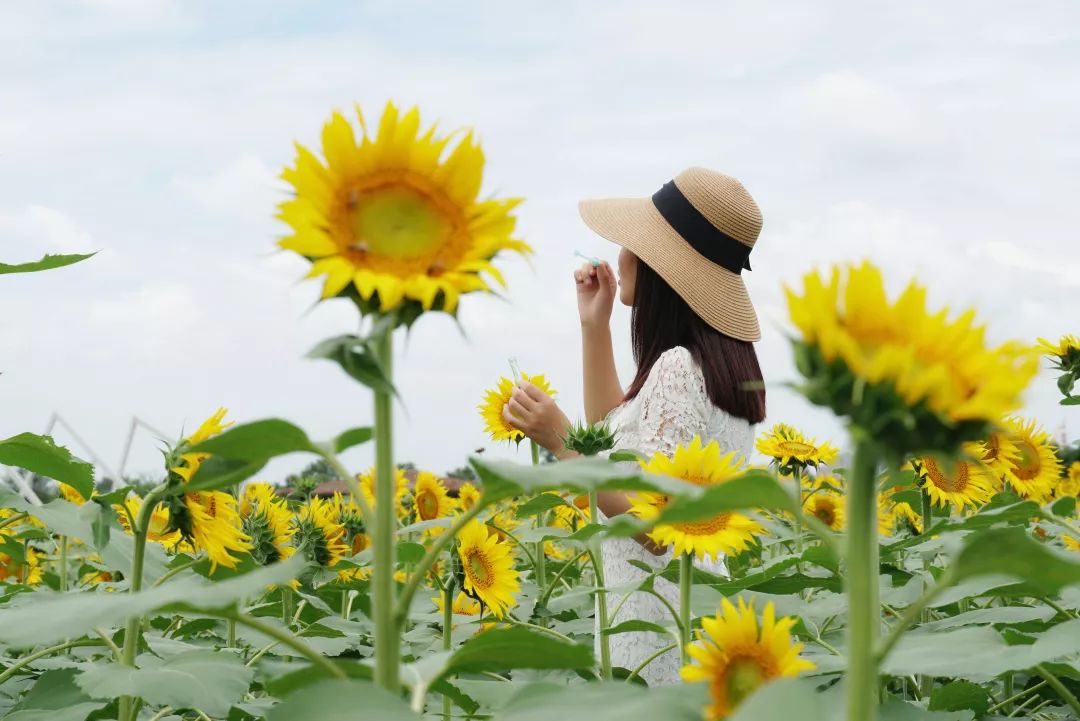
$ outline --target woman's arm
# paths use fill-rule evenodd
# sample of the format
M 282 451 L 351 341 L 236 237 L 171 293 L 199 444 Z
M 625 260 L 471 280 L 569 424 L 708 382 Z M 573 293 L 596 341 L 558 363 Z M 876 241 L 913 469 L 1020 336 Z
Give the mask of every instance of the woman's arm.
M 609 264 L 603 262 L 597 268 L 587 263 L 574 273 L 577 295 L 582 338 L 583 368 L 583 387 L 586 422 L 593 423 L 601 420 L 622 401 L 623 391 L 618 378 L 614 358 L 610 328 L 610 317 L 617 286 L 616 278 Z

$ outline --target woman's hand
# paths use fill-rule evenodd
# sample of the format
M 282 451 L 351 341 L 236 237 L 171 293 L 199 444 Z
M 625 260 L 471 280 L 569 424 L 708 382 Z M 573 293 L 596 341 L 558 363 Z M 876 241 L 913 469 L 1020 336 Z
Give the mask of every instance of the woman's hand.
M 567 417 L 551 397 L 535 385 L 521 381 L 513 390 L 509 402 L 503 407 L 502 416 L 507 423 L 523 432 L 528 437 L 560 458 L 569 454 L 563 441 L 571 424 Z
M 605 326 L 609 323 L 618 282 L 608 262 L 603 262 L 595 268 L 591 263 L 587 263 L 574 272 L 580 321 L 582 325 L 590 327 L 601 325 Z

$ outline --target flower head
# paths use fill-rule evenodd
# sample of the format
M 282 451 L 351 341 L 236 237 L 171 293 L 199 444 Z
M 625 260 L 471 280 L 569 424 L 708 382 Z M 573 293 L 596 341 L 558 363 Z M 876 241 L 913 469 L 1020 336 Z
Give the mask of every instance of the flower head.
M 332 567 L 349 552 L 349 548 L 345 543 L 345 529 L 334 520 L 334 508 L 333 503 L 317 496 L 310 499 L 298 509 L 293 518 L 294 533 L 293 542 L 299 552 L 303 553 L 311 563 L 325 568 Z
M 456 511 L 458 505 L 455 499 L 450 497 L 446 487 L 440 478 L 434 474 L 426 471 L 419 471 L 413 490 L 413 506 L 416 516 L 416 521 L 425 521 L 448 517 Z M 433 528 L 437 533 L 444 529 Z
M 488 607 L 498 619 L 517 603 L 515 596 L 520 589 L 510 544 L 501 540 L 481 522 L 473 520 L 464 527 L 458 536 L 458 554 L 461 564 L 465 591 Z
M 298 144 L 295 164 L 281 175 L 295 189 L 295 197 L 280 204 L 279 217 L 292 231 L 277 244 L 312 261 L 309 277 L 325 276 L 322 295 L 325 299 L 347 292 L 355 296 L 363 312 L 390 311 L 409 304 L 415 313 L 433 309 L 454 312 L 461 293 L 491 290 L 487 276 L 503 285 L 502 275 L 491 262 L 502 249 L 531 254 L 530 246 L 512 237 L 516 219 L 511 213 L 520 199 L 478 199 L 485 157 L 470 131 L 447 153 L 450 137 L 437 137 L 433 127 L 421 133 L 419 111 L 415 107 L 400 115 L 394 103 L 387 103 L 374 137 L 369 137 L 360 109 L 356 109 L 363 135 L 357 140 L 352 124 L 336 111 L 322 130 L 323 161 Z
M 757 438 L 756 447 L 759 452 L 772 458 L 779 468 L 793 474 L 798 469 L 832 463 L 837 459 L 838 450 L 827 442 L 820 444 L 813 438 L 804 435 L 793 427 L 783 423 L 778 423 Z
M 766 605 L 759 625 L 753 606 L 740 598 L 737 608 L 725 597 L 717 616 L 702 618 L 703 632 L 697 633 L 697 641 L 690 645 L 689 654 L 695 662 L 682 668 L 682 678 L 689 682 L 705 681 L 709 686 L 711 703 L 705 710 L 706 718 L 712 721 L 725 718 L 746 698 L 763 685 L 777 678 L 798 676 L 802 671 L 815 669 L 814 663 L 798 657 L 803 644 L 793 643 L 790 632 L 795 623 L 795 618 L 786 617 L 776 620 L 772 601 Z
M 1021 394 L 1037 371 L 1037 358 L 1031 349 L 1012 342 L 990 348 L 972 310 L 950 319 L 947 309 L 932 311 L 927 308 L 925 289 L 912 281 L 893 303 L 887 298 L 881 270 L 866 261 L 862 265 L 833 270 L 828 279 L 813 271 L 804 277 L 802 292 L 786 289 L 791 320 L 800 334 L 794 341 L 797 367 L 807 379 L 801 390 L 813 402 L 830 407 L 899 453 L 932 450 L 951 452 L 962 442 L 979 438 L 996 421 L 1021 405 Z
M 522 431 L 511 425 L 503 418 L 503 409 L 509 402 L 515 385 L 509 378 L 501 377 L 495 389 L 486 391 L 483 403 L 478 407 L 485 424 L 485 432 L 489 433 L 492 440 L 497 441 L 505 440 L 519 443 L 524 439 L 525 435 Z M 521 379 L 536 386 L 550 396 L 555 396 L 556 392 L 551 388 L 543 375 L 529 376 L 523 373 Z
M 261 565 L 267 565 L 288 558 L 295 550 L 290 543 L 295 530 L 291 521 L 292 514 L 286 502 L 278 496 L 273 487 L 266 483 L 250 483 L 245 487 L 240 506 L 243 530 L 251 540 L 251 554 L 254 560 Z
M 236 499 L 230 494 L 222 491 L 192 491 L 175 496 L 168 500 L 170 529 L 177 531 L 180 537 L 171 544 L 173 550 L 192 552 L 205 551 L 211 563 L 211 573 L 220 565 L 230 568 L 235 568 L 239 560 L 233 553 L 243 553 L 252 550 L 251 538 L 243 532 Z
M 408 497 L 409 483 L 404 469 L 395 466 L 394 473 L 394 500 L 397 518 L 403 519 L 409 515 L 409 509 L 406 504 Z M 361 492 L 370 509 L 374 509 L 376 505 L 376 470 L 373 466 L 366 472 L 358 475 Z
M 961 459 L 953 459 L 942 457 L 926 456 L 914 460 L 911 465 L 919 477 L 922 487 L 926 489 L 933 503 L 942 507 L 951 504 L 961 510 L 968 506 L 976 508 L 986 503 L 993 496 L 993 480 L 986 467 L 980 463 Z
M 803 503 L 803 509 L 806 514 L 814 516 L 832 530 L 840 530 L 844 528 L 845 522 L 845 511 L 844 498 L 840 494 L 822 489 L 809 494 Z

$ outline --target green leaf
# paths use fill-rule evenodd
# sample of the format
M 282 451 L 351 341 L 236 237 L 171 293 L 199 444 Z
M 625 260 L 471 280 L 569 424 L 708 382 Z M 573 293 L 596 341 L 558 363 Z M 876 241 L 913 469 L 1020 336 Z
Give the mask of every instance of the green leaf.
M 613 627 L 607 628 L 602 631 L 602 635 L 612 635 L 631 632 L 652 632 L 664 635 L 671 633 L 669 630 L 658 624 L 638 619 L 631 619 L 633 620 L 624 621 Z
M 1020 527 L 991 528 L 968 537 L 962 549 L 953 560 L 952 566 L 956 581 L 982 575 L 1010 575 L 1022 580 L 1042 594 L 1053 595 L 1066 587 L 1080 582 L 1080 563 L 1037 542 Z
M 203 461 L 196 473 L 186 485 L 189 490 L 211 490 L 224 488 L 237 485 L 258 473 L 265 465 L 265 461 L 258 461 L 252 462 L 228 458 L 221 456 L 213 456 Z
M 64 446 L 56 446 L 51 436 L 41 436 L 26 432 L 0 441 L 0 464 L 20 467 L 35 473 L 67 484 L 73 487 L 85 498 L 90 498 L 94 488 L 94 470 L 92 465 L 75 457 Z
M 1066 518 L 1071 518 L 1075 515 L 1077 506 L 1077 499 L 1072 496 L 1065 496 L 1058 499 L 1052 504 L 1051 509 L 1053 515 Z
M 0 607 L 0 643 L 17 648 L 40 646 L 91 633 L 95 627 L 107 628 L 121 624 L 128 616 L 143 616 L 154 611 L 220 611 L 231 608 L 239 600 L 260 595 L 270 586 L 289 582 L 304 569 L 304 561 L 299 554 L 286 561 L 256 570 L 250 573 L 216 582 L 194 575 L 179 576 L 163 584 L 137 593 L 65 594 L 40 592 L 16 597 L 5 607 Z
M 235 654 L 200 649 L 178 653 L 164 660 L 148 654 L 140 657 L 135 668 L 116 663 L 97 663 L 87 668 L 75 679 L 81 689 L 92 697 L 100 699 L 114 698 L 123 695 L 138 696 L 152 704 L 184 708 L 197 707 L 211 716 L 226 716 L 234 703 L 242 699 L 248 690 L 254 673 L 253 669 L 244 665 Z
M 973 714 L 970 710 L 927 710 L 913 704 L 897 699 L 890 699 L 890 701 L 880 708 L 877 715 L 878 721 L 971 721 Z
M 4 717 L 5 721 L 84 721 L 88 715 L 104 705 L 102 701 L 94 701 L 89 697 L 75 684 L 75 669 L 49 670 L 41 675 L 15 707 Z
M 211 454 L 188 484 L 191 490 L 202 490 L 219 488 L 235 484 L 257 473 L 271 458 L 297 452 L 319 453 L 318 449 L 303 430 L 293 424 L 281 419 L 266 419 L 248 423 L 234 427 L 193 447 L 191 451 Z
M 80 262 L 91 257 L 97 253 L 87 254 L 46 254 L 41 260 L 19 264 L 13 264 L 0 263 L 0 274 L 29 273 L 59 268 Z
M 396 395 L 396 391 L 380 363 L 369 339 L 365 339 L 354 335 L 342 335 L 322 341 L 307 354 L 307 358 L 331 360 L 339 364 L 346 373 L 354 379 L 373 390 Z
M 397 696 L 367 681 L 328 679 L 301 689 L 287 697 L 266 714 L 266 721 L 419 721 L 420 717 L 412 713 L 407 704 Z
M 370 427 L 357 427 L 345 431 L 337 436 L 332 443 L 334 452 L 339 454 L 350 448 L 368 442 L 373 436 L 373 429 Z
M 982 716 L 987 713 L 990 705 L 990 698 L 988 690 L 982 686 L 968 681 L 956 680 L 942 686 L 935 688 L 931 695 L 929 703 L 929 710 L 935 710 L 952 711 L 966 709 L 974 711 L 976 716 Z
M 519 505 L 516 511 L 516 518 L 528 518 L 560 506 L 570 507 L 569 503 L 559 495 L 550 493 L 542 493 Z
M 786 719 L 802 721 L 831 721 L 834 717 L 824 696 L 815 692 L 812 683 L 798 679 L 782 679 L 761 686 L 729 716 L 729 721 L 775 721 L 779 719 Z
M 593 683 L 572 685 L 545 683 L 533 683 L 526 686 L 494 716 L 495 721 L 551 721 L 555 719 L 587 719 L 591 721 L 628 721 L 632 719 L 662 719 L 666 721 L 701 721 L 703 708 L 707 701 L 706 684 L 683 684 L 650 688 L 624 683 Z M 807 717 L 793 716 L 801 721 Z
M 472 638 L 453 653 L 439 677 L 446 677 L 454 674 L 504 671 L 510 669 L 588 669 L 595 665 L 592 647 L 581 644 L 569 643 L 551 635 L 542 633 L 520 626 L 490 629 Z
M 1080 396 L 1070 396 L 1065 398 L 1060 401 L 1060 405 L 1067 406 L 1080 405 Z
M 421 544 L 413 542 L 399 542 L 396 547 L 397 562 L 405 564 L 415 564 L 422 560 L 426 553 L 426 548 Z

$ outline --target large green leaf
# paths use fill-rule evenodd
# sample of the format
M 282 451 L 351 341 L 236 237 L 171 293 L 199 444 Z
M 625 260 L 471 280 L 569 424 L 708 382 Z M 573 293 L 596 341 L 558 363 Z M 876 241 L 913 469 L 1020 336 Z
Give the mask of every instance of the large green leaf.
M 345 431 L 338 435 L 332 442 L 334 452 L 339 454 L 350 448 L 368 442 L 373 436 L 373 428 L 369 427 L 357 427 Z
M 782 679 L 767 684 L 760 687 L 736 709 L 735 713 L 729 717 L 729 721 L 774 721 L 781 719 L 804 721 L 832 721 L 835 717 L 829 710 L 829 706 L 825 698 L 814 691 L 813 683 L 798 679 Z
M 371 340 L 352 335 L 342 335 L 322 341 L 307 354 L 307 358 L 331 360 L 339 364 L 346 373 L 359 382 L 377 391 L 393 394 L 397 393 L 379 361 Z
M 397 696 L 369 682 L 360 680 L 335 680 L 322 681 L 300 689 L 286 698 L 267 713 L 265 721 L 417 721 L 421 718 L 413 713 L 405 702 Z
M 179 653 L 164 660 L 148 654 L 139 657 L 136 668 L 114 663 L 98 663 L 86 669 L 76 680 L 80 688 L 93 698 L 108 699 L 123 695 L 138 696 L 152 704 L 180 708 L 196 707 L 212 716 L 226 716 L 234 702 L 241 700 L 248 691 L 254 671 L 233 654 L 201 649 Z
M 1015 527 L 989 529 L 970 536 L 951 564 L 957 581 L 981 575 L 1001 574 L 1013 576 L 1022 580 L 1040 594 L 1053 595 L 1071 585 L 1080 584 L 1080 562 L 1053 550 L 1031 538 L 1022 528 Z
M 0 464 L 14 466 L 26 469 L 34 473 L 68 484 L 77 490 L 85 498 L 90 498 L 94 488 L 94 470 L 91 464 L 73 456 L 68 449 L 56 445 L 50 436 L 42 436 L 26 432 L 0 441 Z
M 495 721 L 551 721 L 555 719 L 586 719 L 590 721 L 627 721 L 631 719 L 662 719 L 666 721 L 700 721 L 703 717 L 702 711 L 707 701 L 706 684 L 694 684 L 663 686 L 650 689 L 631 684 L 619 683 L 590 683 L 568 686 L 564 684 L 536 683 L 526 686 L 494 716 Z M 801 720 L 807 717 L 793 716 Z
M 881 707 L 878 711 L 877 717 L 878 721 L 971 721 L 975 714 L 970 710 L 927 710 L 913 704 L 897 699 L 890 699 L 890 701 Z
M 28 273 L 53 269 L 71 265 L 92 257 L 95 253 L 87 254 L 46 254 L 41 260 L 19 264 L 0 263 L 0 274 Z
M 94 701 L 75 684 L 75 669 L 50 670 L 42 674 L 14 708 L 4 717 L 5 721 L 84 721 L 89 714 L 105 705 L 100 701 Z
M 260 595 L 268 586 L 286 583 L 296 577 L 304 567 L 304 561 L 299 554 L 287 561 L 219 582 L 213 582 L 196 575 L 177 577 L 164 584 L 136 593 L 108 594 L 56 594 L 43 592 L 18 596 L 6 607 L 0 608 L 0 643 L 17 648 L 34 647 L 88 634 L 98 627 L 106 629 L 118 625 L 130 616 L 141 616 L 156 611 L 207 611 L 228 609 L 239 600 Z
M 293 424 L 281 419 L 265 419 L 234 427 L 193 447 L 193 451 L 211 454 L 211 458 L 203 464 L 187 486 L 192 489 L 209 489 L 234 484 L 258 472 L 271 458 L 297 452 L 319 453 L 318 449 L 303 430 Z
M 593 667 L 595 663 L 591 646 L 566 642 L 554 636 L 518 626 L 508 628 L 497 628 L 488 630 L 473 637 L 453 653 L 439 675 L 445 677 L 456 674 L 515 669 L 584 669 Z
M 942 686 L 935 688 L 931 695 L 929 706 L 930 710 L 952 711 L 968 709 L 980 717 L 986 714 L 989 708 L 991 699 L 989 692 L 985 687 L 968 681 L 956 680 Z

